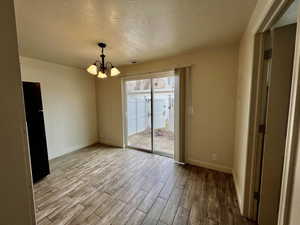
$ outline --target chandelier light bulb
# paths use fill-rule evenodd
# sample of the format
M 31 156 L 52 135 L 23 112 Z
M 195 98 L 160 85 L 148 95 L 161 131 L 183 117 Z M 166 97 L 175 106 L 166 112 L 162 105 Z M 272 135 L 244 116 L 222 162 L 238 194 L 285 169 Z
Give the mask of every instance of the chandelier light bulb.
M 101 79 L 107 78 L 107 75 L 101 71 L 100 70 L 97 77 Z
M 96 65 L 92 64 L 94 65 L 90 65 L 87 69 L 87 73 L 88 72 L 93 75 L 97 75 L 98 73 L 98 71 L 96 70 L 98 70 Z
M 116 76 L 120 74 L 120 72 L 116 67 L 112 67 L 111 70 L 111 76 Z

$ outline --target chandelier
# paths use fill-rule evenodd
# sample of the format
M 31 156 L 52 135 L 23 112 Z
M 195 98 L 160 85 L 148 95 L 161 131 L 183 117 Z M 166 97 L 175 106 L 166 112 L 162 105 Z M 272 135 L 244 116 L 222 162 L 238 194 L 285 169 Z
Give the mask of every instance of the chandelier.
M 114 77 L 112 76 L 116 76 L 120 74 L 120 72 L 117 68 L 113 66 L 111 62 L 107 61 L 106 63 L 105 60 L 104 49 L 106 46 L 106 44 L 104 43 L 98 43 L 98 45 L 101 49 L 101 54 L 100 56 L 101 60 L 96 60 L 94 64 L 90 65 L 87 69 L 87 73 L 88 72 L 93 75 L 97 75 L 98 78 L 106 78 L 109 76 Z

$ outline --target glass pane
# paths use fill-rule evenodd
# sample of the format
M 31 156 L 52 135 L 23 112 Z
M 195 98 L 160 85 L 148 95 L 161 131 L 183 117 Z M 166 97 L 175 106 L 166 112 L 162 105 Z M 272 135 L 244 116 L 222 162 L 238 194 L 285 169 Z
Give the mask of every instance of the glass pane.
M 153 125 L 154 129 L 153 138 L 154 151 L 164 154 L 173 156 L 174 152 L 174 140 L 175 136 L 174 129 L 174 116 L 175 116 L 174 112 L 175 108 L 174 109 L 175 85 L 175 77 L 171 76 L 172 77 L 167 77 L 157 78 L 153 79 L 153 99 L 154 97 L 153 106 L 154 111 L 153 114 Z
M 126 85 L 127 102 L 127 133 L 128 137 L 127 138 L 128 142 L 127 145 L 133 147 L 137 148 L 152 151 L 151 130 L 151 79 L 145 79 L 143 80 L 139 80 L 127 81 L 125 85 Z

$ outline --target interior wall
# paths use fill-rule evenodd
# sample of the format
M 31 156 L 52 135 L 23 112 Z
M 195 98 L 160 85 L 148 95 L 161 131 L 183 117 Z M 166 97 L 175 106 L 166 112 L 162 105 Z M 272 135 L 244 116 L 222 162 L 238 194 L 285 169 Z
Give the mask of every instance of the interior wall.
M 20 68 L 18 57 L 18 50 L 16 30 L 13 1 L 9 0 L 2 0 L 0 6 L 0 24 L 1 28 L 0 43 L 1 48 L 0 55 L 0 64 L 1 68 L 0 81 L 0 122 L 1 126 L 0 133 L 0 141 L 1 145 L 0 156 L 0 163 L 1 167 L 0 174 L 1 185 L 0 192 L 0 197 L 1 201 L 0 208 L 0 225 L 6 225 L 10 224 L 15 225 L 34 225 L 34 207 L 28 147 L 27 142 L 24 106 L 22 94 Z
M 45 126 L 49 158 L 51 159 L 98 142 L 97 124 L 95 80 L 84 71 L 79 69 L 51 63 L 31 58 L 21 57 L 21 73 L 23 81 L 40 82 L 44 111 Z
M 240 42 L 239 50 L 238 63 L 237 101 L 236 104 L 236 122 L 234 155 L 233 172 L 239 203 L 242 214 L 244 214 L 245 200 L 246 174 L 247 166 L 248 142 L 250 111 L 250 104 L 252 76 L 253 65 L 254 43 L 255 34 L 259 27 L 275 0 L 258 0 L 255 10 L 254 10 L 246 30 Z
M 191 86 L 192 90 L 192 105 L 194 113 L 191 117 L 191 127 L 190 148 L 187 154 L 188 161 L 193 164 L 224 171 L 231 172 L 233 161 L 235 118 L 236 86 L 238 46 L 235 43 L 230 45 L 200 49 L 196 51 L 180 55 L 154 61 L 121 67 L 120 69 L 123 76 L 131 74 L 141 74 L 147 72 L 160 71 L 192 64 Z M 97 81 L 98 105 L 99 137 L 100 142 L 119 146 L 123 146 L 122 105 L 122 91 L 121 78 L 110 78 L 105 80 L 101 80 Z M 216 153 L 216 159 L 212 156 Z
M 118 77 L 113 77 L 108 79 L 102 80 L 98 80 L 96 85 L 97 95 L 97 102 L 98 124 L 98 138 L 100 143 L 106 144 L 114 146 L 123 147 L 123 137 L 122 114 L 122 90 L 121 79 Z

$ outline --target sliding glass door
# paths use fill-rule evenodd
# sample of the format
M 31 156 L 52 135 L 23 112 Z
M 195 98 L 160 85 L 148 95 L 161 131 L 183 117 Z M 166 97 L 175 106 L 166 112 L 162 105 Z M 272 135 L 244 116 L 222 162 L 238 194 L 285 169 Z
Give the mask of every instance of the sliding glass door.
M 152 94 L 151 87 L 151 79 L 145 79 L 141 80 L 133 80 L 125 82 L 126 96 L 127 101 L 126 105 L 127 111 L 126 115 L 127 119 L 127 145 L 130 147 L 136 148 L 148 151 L 152 151 L 152 120 L 151 116 L 152 112 L 152 105 L 151 98 Z
M 174 152 L 175 134 L 174 136 L 175 115 L 174 106 L 175 100 L 174 102 L 175 77 L 173 76 L 168 77 L 156 78 L 152 79 L 153 95 L 153 151 L 157 153 L 169 156 L 173 156 Z
M 168 76 L 166 77 L 158 77 L 146 79 L 134 80 L 128 80 L 124 82 L 124 89 L 126 109 L 125 115 L 126 119 L 126 126 L 125 137 L 127 146 L 130 147 L 163 155 L 173 157 L 175 145 L 175 98 L 175 76 Z

